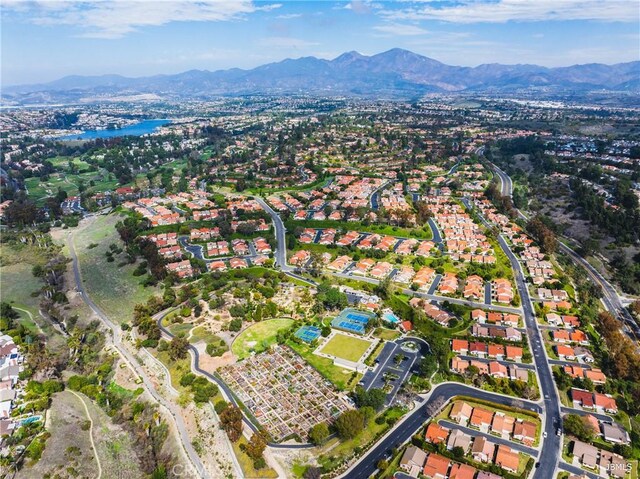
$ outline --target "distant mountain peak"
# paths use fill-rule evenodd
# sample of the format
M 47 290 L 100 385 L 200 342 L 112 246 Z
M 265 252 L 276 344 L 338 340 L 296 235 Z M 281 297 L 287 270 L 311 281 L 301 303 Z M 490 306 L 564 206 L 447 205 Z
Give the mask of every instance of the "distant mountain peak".
M 130 94 L 159 94 L 168 99 L 195 98 L 210 98 L 225 95 L 266 94 L 301 94 L 364 96 L 378 98 L 418 98 L 427 93 L 484 92 L 507 92 L 530 91 L 543 86 L 546 92 L 587 92 L 597 90 L 622 91 L 638 94 L 637 83 L 640 61 L 614 65 L 589 64 L 557 68 L 550 68 L 533 65 L 514 65 L 486 64 L 473 67 L 452 66 L 402 48 L 394 48 L 368 57 L 356 51 L 345 52 L 332 60 L 321 59 L 311 56 L 270 63 L 248 70 L 234 69 L 211 71 L 194 69 L 177 74 L 156 75 L 142 78 L 129 78 L 118 75 L 87 76 L 73 75 L 45 84 L 15 86 L 2 88 L 2 102 L 15 105 L 41 103 L 45 97 L 51 103 L 90 101 L 95 98 L 116 97 L 123 92 Z

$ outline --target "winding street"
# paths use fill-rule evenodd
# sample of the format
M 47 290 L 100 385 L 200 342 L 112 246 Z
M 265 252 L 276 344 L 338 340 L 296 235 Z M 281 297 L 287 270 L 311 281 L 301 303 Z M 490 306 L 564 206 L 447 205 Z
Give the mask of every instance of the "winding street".
M 397 424 L 364 455 L 339 477 L 346 479 L 366 479 L 376 472 L 379 460 L 385 458 L 391 449 L 399 447 L 410 439 L 426 422 L 439 413 L 444 406 L 455 396 L 467 396 L 482 400 L 490 401 L 502 405 L 530 410 L 539 414 L 543 412 L 541 406 L 537 403 L 486 391 L 459 383 L 447 382 L 436 385 L 417 407 Z M 552 475 L 538 477 L 542 479 L 550 479 Z
M 205 377 L 217 385 L 225 398 L 229 402 L 236 406 L 242 407 L 232 391 L 220 377 L 205 370 L 200 367 L 200 353 L 195 346 L 190 344 L 189 349 L 191 356 L 191 370 Z M 157 323 L 161 331 L 163 337 L 170 341 L 174 336 L 168 329 L 163 326 L 162 321 L 166 315 L 178 309 L 173 307 L 156 314 L 153 318 Z M 296 444 L 281 444 L 270 442 L 266 444 L 271 448 L 292 449 L 301 449 L 315 447 L 311 444 L 306 443 Z M 253 432 L 258 432 L 259 428 L 243 411 L 243 423 Z
M 192 445 L 182 417 L 176 405 L 168 401 L 157 392 L 149 378 L 139 365 L 137 360 L 127 349 L 122 342 L 121 331 L 119 325 L 114 324 L 108 317 L 93 301 L 86 292 L 84 288 L 78 259 L 76 254 L 72 232 L 67 235 L 67 242 L 72 261 L 73 271 L 77 289 L 86 305 L 94 312 L 105 326 L 111 330 L 112 343 L 119 353 L 121 357 L 128 365 L 142 380 L 145 387 L 151 396 L 163 407 L 172 414 L 183 448 L 194 470 L 192 471 L 194 475 L 203 479 L 210 479 L 210 476 Z
M 640 341 L 640 326 L 633 319 L 630 314 L 624 306 L 619 295 L 613 285 L 606 280 L 603 275 L 584 258 L 563 242 L 559 240 L 558 245 L 561 251 L 567 255 L 574 263 L 584 268 L 592 281 L 601 287 L 603 293 L 602 302 L 607 310 L 622 321 L 624 332 L 632 339 L 636 341 Z M 494 164 L 489 162 L 490 165 L 500 180 L 502 195 L 512 197 L 513 191 L 513 184 L 511 179 L 504 171 Z M 528 216 L 518 209 L 518 214 L 522 219 L 527 220 Z

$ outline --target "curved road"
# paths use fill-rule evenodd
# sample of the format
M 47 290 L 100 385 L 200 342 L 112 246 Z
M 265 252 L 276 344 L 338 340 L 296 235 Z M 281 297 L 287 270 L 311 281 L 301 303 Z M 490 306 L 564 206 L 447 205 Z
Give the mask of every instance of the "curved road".
M 192 370 L 205 377 L 216 384 L 230 402 L 236 406 L 240 407 L 240 403 L 235 396 L 232 391 L 220 377 L 205 370 L 200 367 L 200 353 L 194 345 L 190 344 L 189 349 L 192 355 Z M 178 308 L 170 308 L 155 315 L 154 317 L 163 335 L 170 340 L 175 336 L 166 328 L 162 325 L 162 321 L 165 316 Z M 271 442 L 267 445 L 272 448 L 291 449 L 301 449 L 315 447 L 313 444 L 301 443 L 303 444 L 280 444 Z M 243 420 L 246 426 L 254 432 L 259 432 L 259 426 L 253 423 L 253 421 L 243 413 Z
M 204 479 L 209 479 L 210 477 L 199 457 L 192 445 L 182 417 L 176 406 L 162 397 L 156 390 L 144 371 L 138 366 L 138 363 L 132 354 L 126 349 L 122 343 L 120 327 L 112 322 L 108 317 L 92 300 L 85 291 L 77 257 L 75 250 L 72 232 L 67 235 L 67 242 L 72 261 L 73 271 L 77 289 L 86 305 L 96 314 L 106 327 L 110 329 L 112 333 L 112 343 L 131 368 L 142 378 L 144 385 L 152 397 L 172 414 L 184 449 L 198 476 Z
M 493 402 L 507 406 L 530 410 L 539 414 L 542 413 L 542 408 L 536 403 L 508 396 L 500 395 L 462 384 L 446 382 L 435 386 L 423 402 L 388 432 L 383 438 L 340 477 L 347 479 L 366 479 L 376 472 L 378 461 L 387 456 L 389 450 L 396 448 L 408 441 L 426 422 L 439 413 L 443 406 L 447 404 L 450 399 L 456 396 L 469 396 L 474 398 Z M 550 479 L 552 475 L 539 476 L 543 479 Z
M 640 326 L 634 320 L 628 311 L 624 306 L 615 288 L 604 278 L 602 274 L 585 259 L 564 243 L 559 241 L 557 246 L 575 263 L 583 267 L 593 282 L 602 288 L 603 295 L 602 300 L 607 310 L 622 321 L 625 333 L 633 340 L 640 341 Z M 494 164 L 489 162 L 489 163 L 501 181 L 501 195 L 512 197 L 513 189 L 513 184 L 511 179 L 504 171 Z M 527 220 L 528 218 L 521 210 L 517 210 L 520 217 Z

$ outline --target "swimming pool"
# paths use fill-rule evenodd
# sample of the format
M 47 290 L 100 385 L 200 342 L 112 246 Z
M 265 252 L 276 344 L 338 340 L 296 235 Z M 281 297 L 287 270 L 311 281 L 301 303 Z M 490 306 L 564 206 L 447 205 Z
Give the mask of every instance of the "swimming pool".
M 400 320 L 393 312 L 389 311 L 385 311 L 382 316 L 384 321 L 394 324 L 399 324 Z
M 30 424 L 41 420 L 42 416 L 38 415 L 39 416 L 32 416 L 20 421 L 20 424 L 23 425 Z

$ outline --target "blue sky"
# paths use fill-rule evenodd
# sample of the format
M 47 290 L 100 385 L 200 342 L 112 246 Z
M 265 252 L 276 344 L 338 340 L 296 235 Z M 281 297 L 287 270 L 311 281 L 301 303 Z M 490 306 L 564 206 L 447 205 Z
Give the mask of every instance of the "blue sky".
M 614 63 L 640 60 L 640 3 L 636 0 L 399 0 L 391 2 L 377 1 L 280 0 L 268 1 L 234 0 L 179 1 L 115 0 L 91 1 L 73 0 L 2 0 L 1 63 L 2 84 L 7 85 L 50 81 L 71 74 L 89 75 L 111 73 L 133 76 L 180 72 L 191 69 L 249 68 L 273 61 L 310 55 L 330 59 L 352 49 L 369 56 L 398 46 L 452 65 L 473 66 L 484 63 L 533 63 L 548 66 L 561 66 L 591 62 Z

